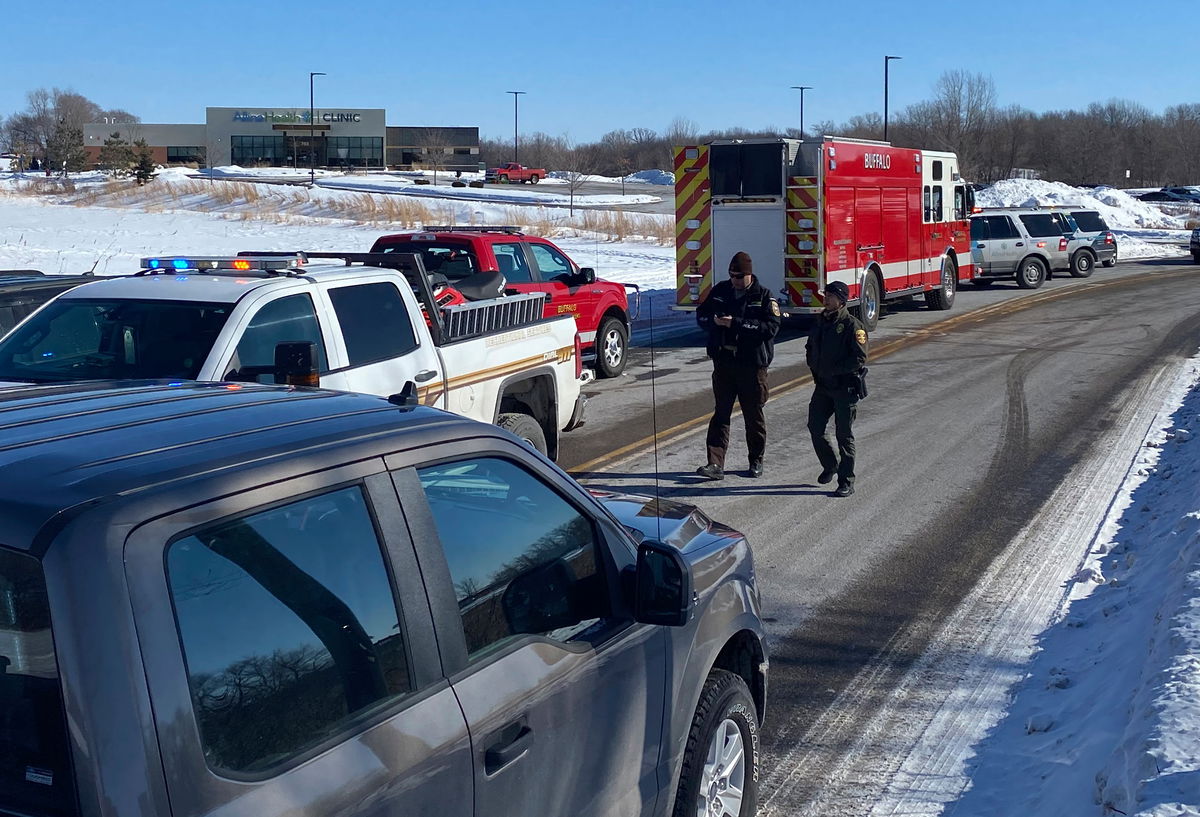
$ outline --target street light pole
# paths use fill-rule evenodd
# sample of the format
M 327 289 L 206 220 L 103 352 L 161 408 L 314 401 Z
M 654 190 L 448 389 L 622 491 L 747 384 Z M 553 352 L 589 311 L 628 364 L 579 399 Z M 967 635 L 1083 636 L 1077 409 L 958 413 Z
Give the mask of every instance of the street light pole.
M 804 91 L 812 89 L 812 86 L 791 86 L 791 89 L 798 90 L 800 91 L 800 141 L 804 141 Z
M 889 61 L 903 59 L 899 56 L 885 56 L 884 97 L 883 128 L 883 140 L 888 141 L 888 113 L 889 91 Z
M 518 163 L 518 100 L 519 96 L 527 93 L 519 90 L 517 91 L 507 91 L 506 93 L 513 94 L 514 98 L 514 163 Z
M 310 141 L 309 145 L 310 161 L 310 185 L 315 185 L 315 118 L 314 95 L 314 77 L 318 75 L 327 75 L 323 72 L 310 72 Z

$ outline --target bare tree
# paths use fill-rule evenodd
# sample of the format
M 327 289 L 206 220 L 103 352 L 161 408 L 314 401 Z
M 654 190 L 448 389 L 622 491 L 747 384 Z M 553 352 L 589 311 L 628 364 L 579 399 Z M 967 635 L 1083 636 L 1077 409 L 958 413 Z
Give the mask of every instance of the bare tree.
M 447 160 L 452 150 L 452 142 L 451 133 L 447 128 L 433 127 L 426 127 L 418 130 L 415 135 L 416 145 L 422 149 L 422 163 L 434 170 L 433 184 L 438 184 L 438 171 L 445 167 Z
M 574 199 L 577 192 L 597 171 L 599 164 L 599 155 L 594 145 L 581 145 L 570 150 L 562 167 L 561 177 L 566 181 L 570 198 L 569 210 L 570 215 L 574 216 Z

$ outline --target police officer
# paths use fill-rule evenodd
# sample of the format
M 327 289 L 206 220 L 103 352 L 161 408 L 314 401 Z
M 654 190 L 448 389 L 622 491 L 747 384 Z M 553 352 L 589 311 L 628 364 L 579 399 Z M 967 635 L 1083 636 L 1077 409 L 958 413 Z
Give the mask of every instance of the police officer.
M 751 257 L 744 252 L 737 252 L 729 263 L 729 280 L 715 284 L 697 310 L 698 325 L 708 333 L 707 352 L 714 365 L 712 381 L 715 404 L 706 439 L 707 464 L 697 469 L 697 473 L 711 480 L 722 480 L 729 437 L 731 416 L 735 400 L 740 404 L 745 423 L 750 477 L 762 476 L 766 437 L 765 404 L 768 398 L 768 367 L 773 360 L 774 338 L 779 328 L 781 315 L 777 300 L 754 278 Z
M 818 478 L 819 483 L 828 484 L 836 474 L 839 482 L 833 496 L 846 497 L 854 493 L 856 447 L 852 428 L 860 397 L 861 377 L 867 358 L 868 336 L 862 325 L 846 308 L 849 292 L 846 283 L 836 281 L 826 286 L 822 311 L 817 318 L 806 343 L 806 359 L 814 380 L 814 389 L 809 407 L 808 426 L 815 451 L 823 469 Z M 830 417 L 835 419 L 835 436 L 839 448 L 836 456 L 826 436 L 826 431 Z

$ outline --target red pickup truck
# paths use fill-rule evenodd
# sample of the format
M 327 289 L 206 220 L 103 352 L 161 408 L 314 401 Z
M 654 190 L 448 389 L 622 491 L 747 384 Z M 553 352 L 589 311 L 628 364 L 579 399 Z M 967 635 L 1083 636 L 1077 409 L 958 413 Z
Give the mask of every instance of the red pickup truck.
M 536 185 L 540 179 L 546 178 L 546 170 L 541 168 L 529 168 L 514 162 L 509 162 L 495 168 L 488 168 L 485 173 L 485 181 L 494 183 L 529 182 Z
M 482 272 L 494 271 L 505 275 L 507 292 L 547 292 L 545 317 L 574 314 L 584 355 L 593 357 L 597 376 L 616 377 L 626 367 L 630 329 L 629 303 L 625 285 L 596 279 L 593 268 L 581 268 L 553 243 L 543 238 L 525 235 L 514 227 L 425 227 L 422 231 L 382 236 L 375 241 L 369 252 L 419 253 L 428 273 L 445 275 L 451 286 L 457 281 Z

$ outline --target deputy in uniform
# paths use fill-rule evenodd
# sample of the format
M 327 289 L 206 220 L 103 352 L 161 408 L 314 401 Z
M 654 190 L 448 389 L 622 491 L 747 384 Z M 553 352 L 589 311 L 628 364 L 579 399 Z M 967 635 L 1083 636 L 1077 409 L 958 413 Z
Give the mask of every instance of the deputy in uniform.
M 698 474 L 712 480 L 722 480 L 729 438 L 731 416 L 735 400 L 739 403 L 745 423 L 750 477 L 762 476 L 766 437 L 765 404 L 768 398 L 768 368 L 773 359 L 775 337 L 779 328 L 781 315 L 777 300 L 754 278 L 751 257 L 744 252 L 737 252 L 729 263 L 729 280 L 716 283 L 697 309 L 697 324 L 708 333 L 707 352 L 714 365 L 712 380 L 715 404 L 706 439 L 707 464 L 697 469 Z
M 853 431 L 861 385 L 860 375 L 866 363 L 868 350 L 868 336 L 862 325 L 845 307 L 850 294 L 845 283 L 835 281 L 825 288 L 823 307 L 807 340 L 806 359 L 814 380 L 814 389 L 808 411 L 808 426 L 815 451 L 823 469 L 818 478 L 818 483 L 827 484 L 837 475 L 838 485 L 833 495 L 841 498 L 854 493 L 856 447 Z M 835 419 L 835 435 L 838 447 L 836 455 L 825 434 L 830 417 Z

